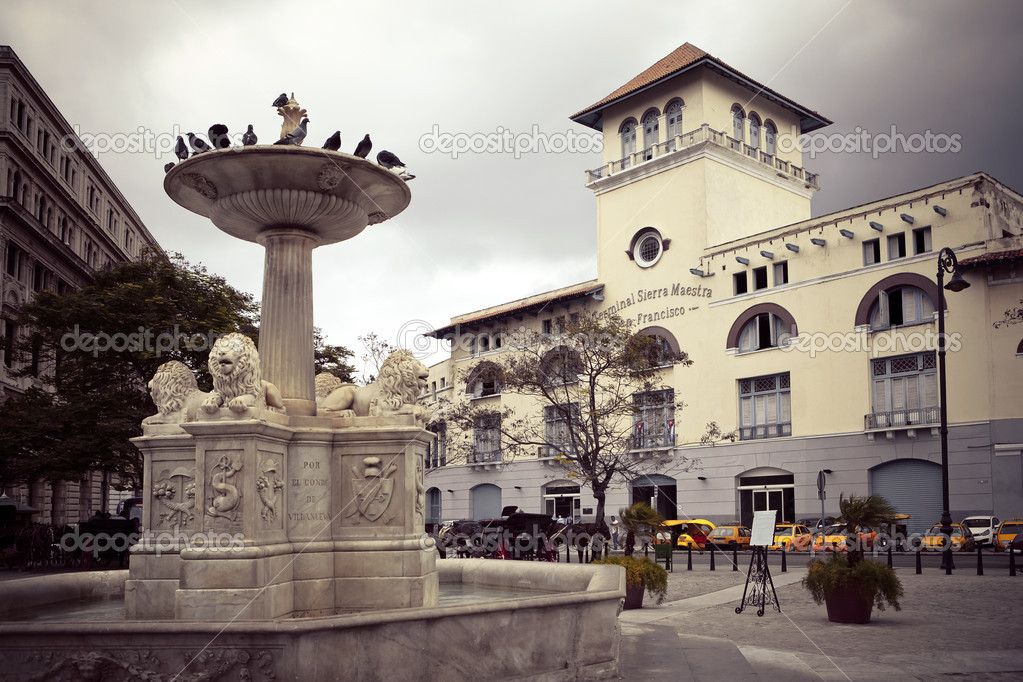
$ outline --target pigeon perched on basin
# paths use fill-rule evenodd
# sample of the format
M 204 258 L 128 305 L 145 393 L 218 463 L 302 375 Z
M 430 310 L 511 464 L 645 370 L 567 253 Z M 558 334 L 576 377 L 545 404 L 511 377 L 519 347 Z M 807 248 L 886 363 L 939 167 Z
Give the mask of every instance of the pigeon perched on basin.
M 187 135 L 190 145 L 194 153 L 197 154 L 207 152 L 211 150 L 210 146 L 207 142 L 196 136 L 191 132 L 188 132 Z
M 327 139 L 323 145 L 323 149 L 334 151 L 338 151 L 340 147 L 341 143 L 341 136 L 340 131 L 337 131 Z
M 208 133 L 211 145 L 215 149 L 222 149 L 230 147 L 230 139 L 228 133 L 228 127 L 223 124 L 214 124 L 209 128 Z
M 353 154 L 358 157 L 365 158 L 369 153 L 372 147 L 372 143 L 370 139 L 370 135 L 367 133 L 357 146 Z
M 277 108 L 282 107 L 286 105 L 289 99 L 286 93 L 282 92 L 275 100 L 272 105 L 272 106 Z
M 376 157 L 378 164 L 394 173 L 404 180 L 407 181 L 415 178 L 416 176 L 408 172 L 403 162 L 393 153 L 383 149 Z
M 273 144 L 282 144 L 299 145 L 305 139 L 307 132 L 307 125 L 309 122 L 309 118 L 303 118 L 300 124 L 285 136 Z
M 174 162 L 170 162 L 164 165 L 164 167 L 165 173 L 170 171 L 175 165 L 175 163 Z
M 247 131 L 243 134 L 242 138 L 242 142 L 244 146 L 251 146 L 256 145 L 258 139 L 256 135 L 253 130 L 253 125 L 249 123 Z
M 395 167 L 404 167 L 405 165 L 396 155 L 386 150 L 382 150 L 376 157 L 378 164 L 388 169 L 391 169 Z
M 189 155 L 189 149 L 182 136 L 178 135 L 175 147 L 175 154 L 179 160 L 186 160 Z

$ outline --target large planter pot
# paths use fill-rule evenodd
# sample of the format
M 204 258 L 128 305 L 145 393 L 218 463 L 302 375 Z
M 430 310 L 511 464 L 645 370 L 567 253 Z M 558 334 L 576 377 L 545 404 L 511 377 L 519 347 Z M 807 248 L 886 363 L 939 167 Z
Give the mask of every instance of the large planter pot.
M 645 585 L 633 586 L 627 584 L 626 591 L 626 595 L 624 605 L 625 610 L 642 608 L 643 599 L 645 590 Z
M 844 587 L 835 589 L 824 597 L 830 622 L 857 624 L 869 624 L 872 611 L 873 601 L 864 597 L 861 591 L 854 587 Z

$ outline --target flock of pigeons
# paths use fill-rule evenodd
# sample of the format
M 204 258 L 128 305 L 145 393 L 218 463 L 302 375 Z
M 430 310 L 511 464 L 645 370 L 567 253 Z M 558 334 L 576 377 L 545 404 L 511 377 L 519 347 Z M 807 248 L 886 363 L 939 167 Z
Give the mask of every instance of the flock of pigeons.
M 187 133 L 187 145 L 182 135 L 178 135 L 174 151 L 177 158 L 182 161 L 193 155 L 230 147 L 231 143 L 227 126 L 222 124 L 215 124 L 208 129 L 208 142 L 191 132 Z M 404 163 L 394 153 L 384 150 L 378 153 L 376 159 L 379 165 L 393 172 L 405 181 L 413 180 L 416 176 L 407 171 Z M 309 120 L 306 116 L 299 125 L 272 144 L 279 145 L 300 145 L 306 137 Z M 366 134 L 356 147 L 353 153 L 356 157 L 366 158 L 373 147 L 370 135 Z M 341 132 L 337 131 L 322 144 L 323 149 L 331 151 L 339 151 L 341 144 Z M 253 129 L 253 124 L 249 124 L 247 130 L 242 136 L 243 147 L 257 145 L 258 139 Z M 287 93 L 282 93 L 273 103 L 272 107 L 281 107 L 286 105 L 288 101 Z M 165 165 L 164 169 L 167 173 L 176 164 L 172 162 Z

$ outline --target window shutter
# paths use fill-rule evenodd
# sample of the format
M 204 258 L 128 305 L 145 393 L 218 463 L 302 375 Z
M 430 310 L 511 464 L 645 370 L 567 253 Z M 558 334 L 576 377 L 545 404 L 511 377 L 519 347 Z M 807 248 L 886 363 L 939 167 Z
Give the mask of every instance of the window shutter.
M 876 413 L 888 411 L 888 393 L 886 380 L 881 379 L 873 381 L 873 412 Z
M 938 407 L 937 382 L 937 373 L 929 373 L 922 375 L 923 383 L 923 393 L 924 407 Z
M 889 304 L 887 291 L 879 291 L 878 306 L 878 315 L 877 326 L 881 327 L 885 327 L 889 326 Z
M 906 392 L 907 396 L 907 409 L 918 409 L 920 406 L 920 387 L 919 376 L 910 376 L 905 379 L 907 386 Z
M 781 394 L 780 393 L 781 409 L 781 422 L 786 423 L 791 422 L 790 393 L 786 392 Z
M 905 395 L 906 391 L 905 382 L 905 378 L 894 378 L 892 381 L 892 411 L 898 411 L 906 409 L 905 402 Z
M 748 427 L 752 426 L 752 399 L 747 397 L 748 398 L 741 398 L 740 401 L 741 425 L 744 427 Z

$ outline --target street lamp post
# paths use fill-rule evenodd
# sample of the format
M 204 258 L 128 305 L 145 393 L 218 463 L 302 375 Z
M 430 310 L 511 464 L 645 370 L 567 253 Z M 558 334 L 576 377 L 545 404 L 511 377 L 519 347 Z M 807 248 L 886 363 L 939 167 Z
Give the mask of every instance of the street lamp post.
M 939 252 L 937 276 L 938 292 L 937 312 L 938 322 L 938 346 L 940 433 L 942 484 L 942 498 L 943 512 L 940 520 L 941 528 L 946 544 L 943 554 L 941 567 L 945 569 L 947 575 L 951 575 L 954 565 L 951 545 L 952 521 L 950 511 L 947 407 L 946 394 L 946 344 L 944 319 L 945 307 L 944 289 L 954 292 L 959 292 L 970 286 L 958 270 L 958 261 L 952 249 L 945 247 Z M 946 286 L 943 283 L 945 272 L 951 273 L 952 277 Z

